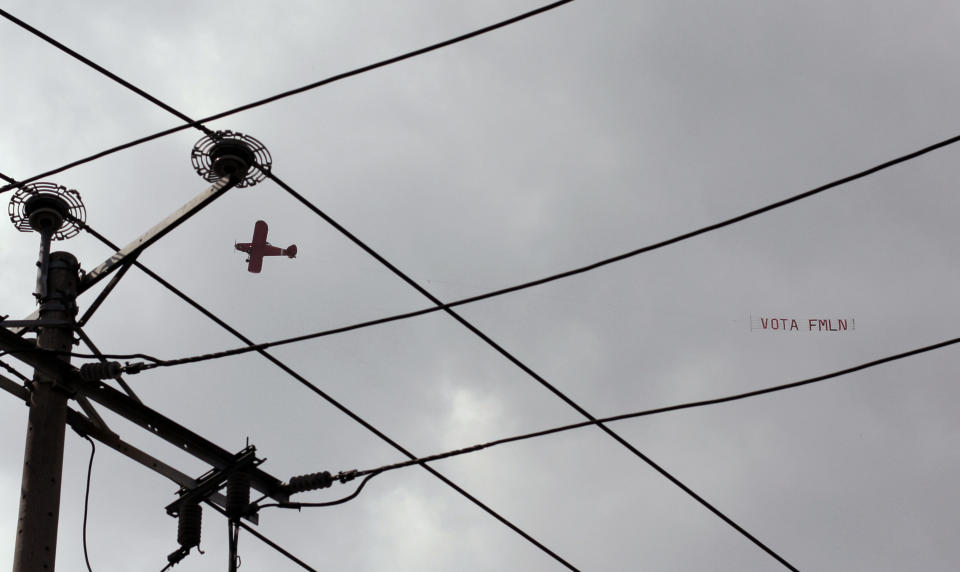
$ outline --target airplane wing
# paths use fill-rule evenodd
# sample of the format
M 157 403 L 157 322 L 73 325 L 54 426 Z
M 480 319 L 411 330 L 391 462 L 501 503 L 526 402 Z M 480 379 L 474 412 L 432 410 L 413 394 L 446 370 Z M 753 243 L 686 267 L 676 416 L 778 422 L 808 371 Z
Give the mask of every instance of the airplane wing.
M 262 270 L 263 257 L 267 248 L 266 238 L 268 233 L 268 227 L 266 222 L 262 220 L 258 220 L 255 224 L 252 240 L 250 244 L 248 266 L 248 271 L 252 273 L 258 273 Z
M 262 249 L 255 248 L 250 251 L 250 255 L 248 261 L 248 271 L 252 273 L 258 273 L 262 270 L 263 256 Z
M 254 248 L 259 246 L 266 245 L 266 240 L 268 232 L 268 227 L 266 222 L 262 220 L 258 220 L 255 224 L 254 233 L 251 241 Z

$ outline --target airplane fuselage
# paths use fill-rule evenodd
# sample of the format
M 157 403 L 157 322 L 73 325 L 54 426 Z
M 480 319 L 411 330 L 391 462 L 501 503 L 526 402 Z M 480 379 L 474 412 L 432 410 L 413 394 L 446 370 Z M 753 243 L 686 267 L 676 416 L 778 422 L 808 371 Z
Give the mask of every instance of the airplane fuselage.
M 248 271 L 252 273 L 259 273 L 262 268 L 263 257 L 268 256 L 279 256 L 283 255 L 291 258 L 295 258 L 297 251 L 296 245 L 292 245 L 284 249 L 270 245 L 266 240 L 268 230 L 267 223 L 259 219 L 255 224 L 253 237 L 251 242 L 247 243 L 235 243 L 235 249 L 248 254 Z

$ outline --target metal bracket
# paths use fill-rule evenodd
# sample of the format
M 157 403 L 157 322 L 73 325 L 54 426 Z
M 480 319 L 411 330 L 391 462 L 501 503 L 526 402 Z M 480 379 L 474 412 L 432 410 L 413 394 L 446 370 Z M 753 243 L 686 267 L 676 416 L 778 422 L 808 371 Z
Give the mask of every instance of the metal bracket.
M 10 331 L 15 334 L 19 336 L 24 334 L 30 327 L 21 327 L 13 326 L 15 327 L 10 327 Z M 31 321 L 39 319 L 39 310 L 34 310 L 31 314 L 24 319 L 24 321 Z M 1 322 L 0 327 L 5 327 Z
M 32 320 L 6 320 L 0 317 L 0 327 L 32 329 L 37 327 L 46 326 L 72 326 L 74 322 L 66 320 L 46 320 L 42 319 Z
M 81 294 L 112 272 L 140 254 L 145 249 L 182 223 L 231 188 L 234 184 L 229 176 L 220 178 L 212 185 L 192 199 L 159 223 L 121 249 L 97 267 L 87 273 L 81 280 L 78 287 L 78 294 Z
M 175 517 L 179 516 L 179 508 L 184 501 L 199 503 L 224 486 L 232 473 L 250 467 L 255 467 L 263 463 L 263 459 L 257 459 L 255 455 L 256 451 L 255 446 L 248 446 L 235 455 L 234 463 L 221 469 L 212 469 L 197 479 L 195 487 L 181 489 L 179 498 L 168 505 L 165 509 L 168 515 Z
M 71 387 L 91 400 L 124 417 L 129 421 L 144 428 L 170 443 L 218 469 L 224 469 L 236 463 L 236 455 L 230 453 L 210 441 L 117 390 L 104 384 L 86 382 L 80 378 L 78 370 L 46 350 L 38 350 L 5 328 L 0 328 L 0 349 L 6 350 L 15 358 L 30 365 L 49 376 L 63 380 Z M 254 468 L 250 470 L 251 487 L 279 502 L 287 502 L 290 496 L 283 491 L 281 481 L 258 468 Z

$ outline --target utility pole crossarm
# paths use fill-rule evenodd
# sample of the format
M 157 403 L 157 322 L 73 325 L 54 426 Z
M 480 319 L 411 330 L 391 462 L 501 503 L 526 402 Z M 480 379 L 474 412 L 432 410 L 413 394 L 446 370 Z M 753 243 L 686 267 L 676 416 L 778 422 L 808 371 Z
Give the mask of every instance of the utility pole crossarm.
M 79 433 L 86 434 L 134 461 L 168 479 L 185 489 L 194 489 L 198 484 L 197 480 L 130 444 L 124 441 L 117 435 L 109 431 L 105 431 L 74 410 L 68 410 L 67 423 Z M 227 505 L 226 497 L 221 493 L 213 491 L 206 497 L 209 501 L 225 509 Z M 243 517 L 254 524 L 259 522 L 257 513 L 252 513 Z
M 8 329 L 18 336 L 22 334 L 37 321 L 39 320 L 39 309 L 37 309 L 24 319 L 19 321 L 26 325 L 12 325 L 13 321 L 6 321 L 0 322 L 0 326 Z
M 85 417 L 77 411 L 67 408 L 67 423 L 75 430 L 82 435 L 88 435 L 125 456 L 135 461 L 186 489 L 191 489 L 197 487 L 197 480 L 120 439 L 118 435 L 99 426 L 93 421 Z M 22 385 L 0 374 L 0 390 L 4 390 L 29 404 L 30 391 Z M 225 509 L 227 505 L 225 496 L 217 491 L 208 495 L 208 500 Z M 258 524 L 258 513 L 251 513 L 242 517 L 254 524 Z
M 80 379 L 78 370 L 62 360 L 55 359 L 55 354 L 35 348 L 32 344 L 0 327 L 0 349 L 7 351 L 10 355 L 59 380 L 70 390 L 82 395 L 148 430 L 174 445 L 218 469 L 228 468 L 234 461 L 234 454 L 218 446 L 210 441 L 117 390 L 99 382 L 90 382 Z M 250 470 L 251 484 L 255 489 L 279 502 L 289 501 L 289 495 L 283 491 L 282 482 L 259 468 Z
M 29 402 L 29 390 L 25 386 L 2 375 L 0 375 L 0 389 L 1 389 L 10 393 L 26 402 Z
M 79 294 L 84 292 L 115 270 L 137 256 L 144 250 L 180 224 L 198 212 L 235 185 L 230 176 L 223 176 L 202 192 L 139 237 L 128 244 L 97 267 L 89 272 L 82 278 L 78 290 Z

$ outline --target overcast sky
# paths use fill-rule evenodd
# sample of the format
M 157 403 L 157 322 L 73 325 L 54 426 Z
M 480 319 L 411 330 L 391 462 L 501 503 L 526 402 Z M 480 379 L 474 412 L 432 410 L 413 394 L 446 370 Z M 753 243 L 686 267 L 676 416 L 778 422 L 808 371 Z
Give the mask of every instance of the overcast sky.
M 577 267 L 740 214 L 954 135 L 960 128 L 957 39 L 960 7 L 947 1 L 578 1 L 503 30 L 218 121 L 209 127 L 248 133 L 268 146 L 274 173 L 441 299 L 453 300 Z M 459 308 L 461 314 L 596 417 L 743 392 L 813 376 L 958 336 L 957 150 L 949 148 L 730 227 L 565 280 Z M 811 386 L 728 404 L 614 423 L 615 431 L 800 570 L 954 570 L 960 553 L 957 542 L 957 350 L 948 348 Z M 11 2 L 2 7 L 191 117 L 203 117 L 484 26 L 539 6 L 544 0 L 204 2 Z M 438 461 L 434 467 L 582 571 L 776 571 L 784 567 L 595 427 Z M 250 338 L 264 342 L 430 306 L 430 302 L 268 180 L 227 194 L 146 252 L 140 260 Z M 584 419 L 449 316 L 434 314 L 271 350 L 295 370 L 416 455 L 427 455 Z M 351 503 L 299 512 L 264 509 L 258 529 L 318 570 L 561 571 L 560 564 L 419 467 L 379 475 Z M 125 378 L 148 405 L 234 452 L 250 441 L 277 478 L 324 470 L 370 469 L 406 458 L 256 353 L 148 372 Z M 181 122 L 177 119 L 3 19 L 0 23 L 0 172 L 20 180 Z M 190 150 L 202 134 L 191 129 L 49 177 L 83 195 L 90 225 L 116 243 L 128 242 L 208 186 L 190 167 Z M 100 445 L 93 468 L 87 542 L 94 571 L 160 570 L 176 546 L 176 521 L 164 513 L 178 486 Z M 175 358 L 244 345 L 137 270 L 130 271 L 85 329 L 102 351 Z M 0 394 L 0 562 L 12 563 L 27 407 Z M 20 319 L 32 311 L 38 237 L 0 223 L 0 314 Z M 61 571 L 84 571 L 81 528 L 88 444 L 68 429 L 57 562 Z M 266 258 L 262 274 L 250 274 L 232 243 L 249 239 L 257 219 L 268 221 L 273 245 L 298 244 L 297 259 Z M 120 436 L 195 477 L 209 467 L 106 411 L 102 414 Z M 174 570 L 203 571 L 226 567 L 226 522 L 207 509 L 201 546 Z M 298 566 L 241 531 L 243 570 L 297 570 Z M 54 247 L 74 253 L 89 271 L 112 252 L 83 233 Z M 798 319 L 800 331 L 751 331 L 751 317 Z M 809 332 L 808 319 L 855 319 L 855 331 Z M 334 500 L 354 490 L 352 483 L 301 496 L 301 500 Z

